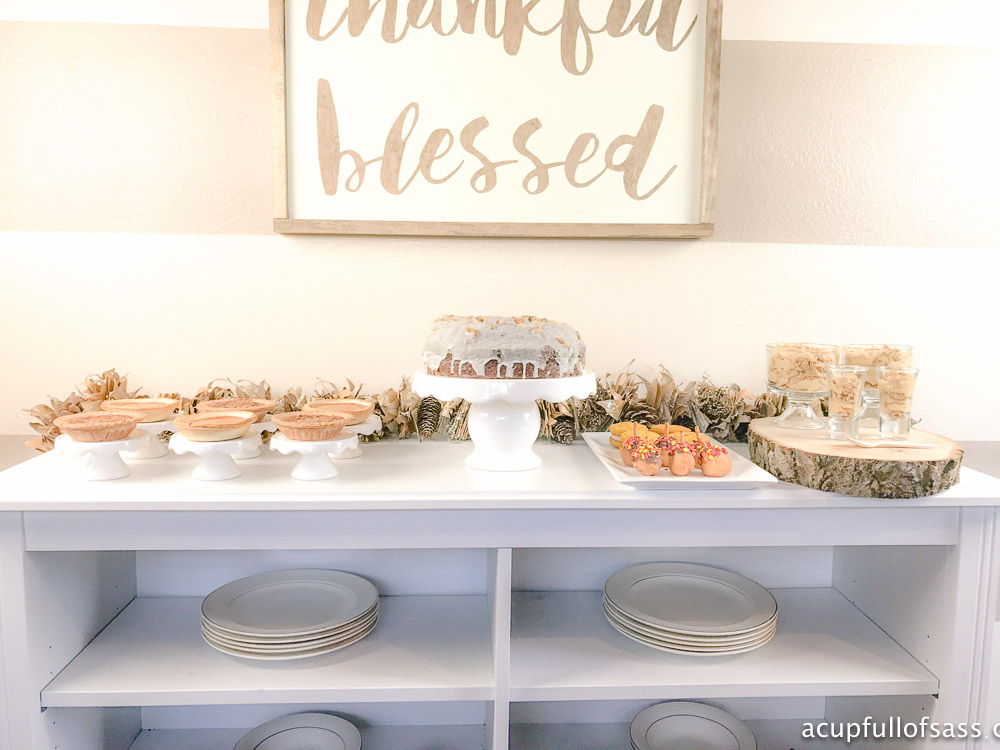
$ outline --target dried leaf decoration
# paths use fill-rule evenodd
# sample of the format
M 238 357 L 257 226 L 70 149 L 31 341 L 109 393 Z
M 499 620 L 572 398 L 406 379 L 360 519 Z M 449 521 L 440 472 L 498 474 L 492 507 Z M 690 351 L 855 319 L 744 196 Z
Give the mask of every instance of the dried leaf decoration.
M 76 387 L 84 411 L 95 411 L 100 409 L 100 402 L 108 399 L 135 398 L 141 389 L 137 389 L 133 391 L 128 390 L 127 376 L 121 376 L 113 368 L 99 375 L 89 374 L 84 382 Z
M 775 416 L 785 407 L 785 399 L 770 393 L 755 395 L 737 385 L 715 386 L 708 377 L 680 385 L 662 365 L 653 375 L 645 378 L 632 370 L 633 362 L 622 373 L 607 373 L 598 379 L 595 396 L 558 403 L 539 401 L 540 437 L 559 443 L 571 443 L 580 432 L 601 432 L 623 415 L 698 428 L 720 441 L 746 441 L 747 426 L 753 418 Z M 299 411 L 308 400 L 326 398 L 367 398 L 375 403 L 375 412 L 384 422 L 381 430 L 362 440 L 405 439 L 419 433 L 421 398 L 413 391 L 409 380 L 403 377 L 398 387 L 366 395 L 362 386 L 347 378 L 342 386 L 328 380 L 318 380 L 311 397 L 299 387 L 291 387 L 276 398 L 278 411 Z M 97 409 L 106 398 L 134 398 L 140 391 L 128 389 L 128 379 L 113 369 L 88 377 L 65 399 L 52 398 L 27 410 L 31 427 L 40 437 L 25 443 L 41 451 L 50 450 L 59 431 L 52 422 L 60 415 Z M 272 387 L 265 381 L 219 379 L 212 380 L 190 398 L 177 393 L 160 394 L 182 400 L 181 412 L 189 412 L 201 400 L 227 398 L 272 398 Z M 456 440 L 467 440 L 469 403 L 459 399 L 442 404 L 437 428 L 431 435 Z

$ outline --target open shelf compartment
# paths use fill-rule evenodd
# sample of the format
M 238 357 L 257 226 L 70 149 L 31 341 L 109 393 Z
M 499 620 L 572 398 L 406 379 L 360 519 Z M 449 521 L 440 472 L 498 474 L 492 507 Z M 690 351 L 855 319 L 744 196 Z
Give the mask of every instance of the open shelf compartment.
M 200 630 L 200 598 L 137 598 L 41 692 L 42 706 L 161 705 L 256 703 L 351 700 L 361 696 L 370 701 L 433 700 L 491 700 L 495 697 L 486 596 L 382 596 L 380 622 L 372 634 L 349 648 L 321 656 L 292 661 L 266 662 L 242 659 L 217 652 L 203 641 Z

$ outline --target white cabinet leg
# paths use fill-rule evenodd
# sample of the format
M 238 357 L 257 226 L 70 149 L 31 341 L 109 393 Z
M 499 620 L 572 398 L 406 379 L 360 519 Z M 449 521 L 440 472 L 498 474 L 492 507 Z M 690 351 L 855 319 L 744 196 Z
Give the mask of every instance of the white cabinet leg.
M 512 550 L 508 548 L 488 549 L 487 580 L 488 611 L 490 618 L 496 695 L 491 707 L 487 708 L 487 749 L 492 750 L 507 750 L 509 742 L 509 698 L 512 562 Z

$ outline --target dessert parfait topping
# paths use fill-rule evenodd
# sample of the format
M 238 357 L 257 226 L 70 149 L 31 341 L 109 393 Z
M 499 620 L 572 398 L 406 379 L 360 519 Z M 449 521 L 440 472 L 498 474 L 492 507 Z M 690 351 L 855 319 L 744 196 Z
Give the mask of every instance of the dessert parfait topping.
M 825 365 L 834 363 L 836 350 L 833 346 L 799 343 L 780 343 L 769 345 L 770 358 L 768 372 L 768 385 L 788 392 L 817 393 L 825 392 L 827 388 Z
M 831 375 L 829 379 L 830 396 L 828 406 L 830 416 L 846 420 L 854 417 L 860 403 L 862 394 L 863 378 L 860 374 L 844 372 L 835 375 Z
M 865 387 L 874 390 L 877 386 L 877 379 L 876 368 L 883 366 L 898 369 L 911 367 L 913 363 L 913 351 L 911 346 L 887 345 L 848 345 L 843 347 L 843 356 L 845 364 L 869 367 L 865 380 Z
M 912 369 L 902 370 L 879 368 L 879 374 L 880 412 L 883 416 L 893 419 L 901 419 L 907 416 L 911 411 L 916 377 Z

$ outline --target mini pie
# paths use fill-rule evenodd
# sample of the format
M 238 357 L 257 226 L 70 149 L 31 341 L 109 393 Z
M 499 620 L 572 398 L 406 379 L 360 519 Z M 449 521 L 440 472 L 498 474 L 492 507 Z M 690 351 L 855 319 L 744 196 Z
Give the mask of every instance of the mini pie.
M 256 422 L 262 422 L 270 410 L 278 403 L 274 400 L 242 398 L 235 398 L 231 399 L 220 399 L 201 401 L 195 407 L 198 412 L 229 411 L 247 411 L 254 413 Z
M 76 414 L 66 415 L 56 418 L 54 423 L 62 433 L 69 435 L 71 439 L 77 442 L 107 442 L 125 439 L 134 429 L 139 420 L 135 415 L 98 412 L 86 412 Z
M 171 398 L 137 398 L 135 399 L 113 399 L 102 401 L 100 405 L 101 409 L 108 412 L 131 414 L 136 416 L 142 423 L 165 421 L 180 407 L 180 400 Z
M 340 433 L 345 424 L 345 419 L 339 415 L 296 412 L 298 413 L 286 413 L 274 415 L 273 420 L 282 434 L 290 440 L 309 441 L 316 441 L 331 440 Z
M 232 410 L 234 411 L 216 411 L 199 414 L 186 414 L 178 416 L 174 421 L 174 426 L 180 434 L 192 441 L 199 442 L 215 442 L 236 439 L 245 436 L 256 419 L 256 414 L 249 411 Z
M 344 417 L 347 425 L 357 425 L 362 423 L 374 412 L 375 403 L 366 400 L 349 398 L 338 398 L 334 399 L 319 399 L 308 402 L 303 408 L 303 413 L 310 414 L 321 414 L 336 415 Z

